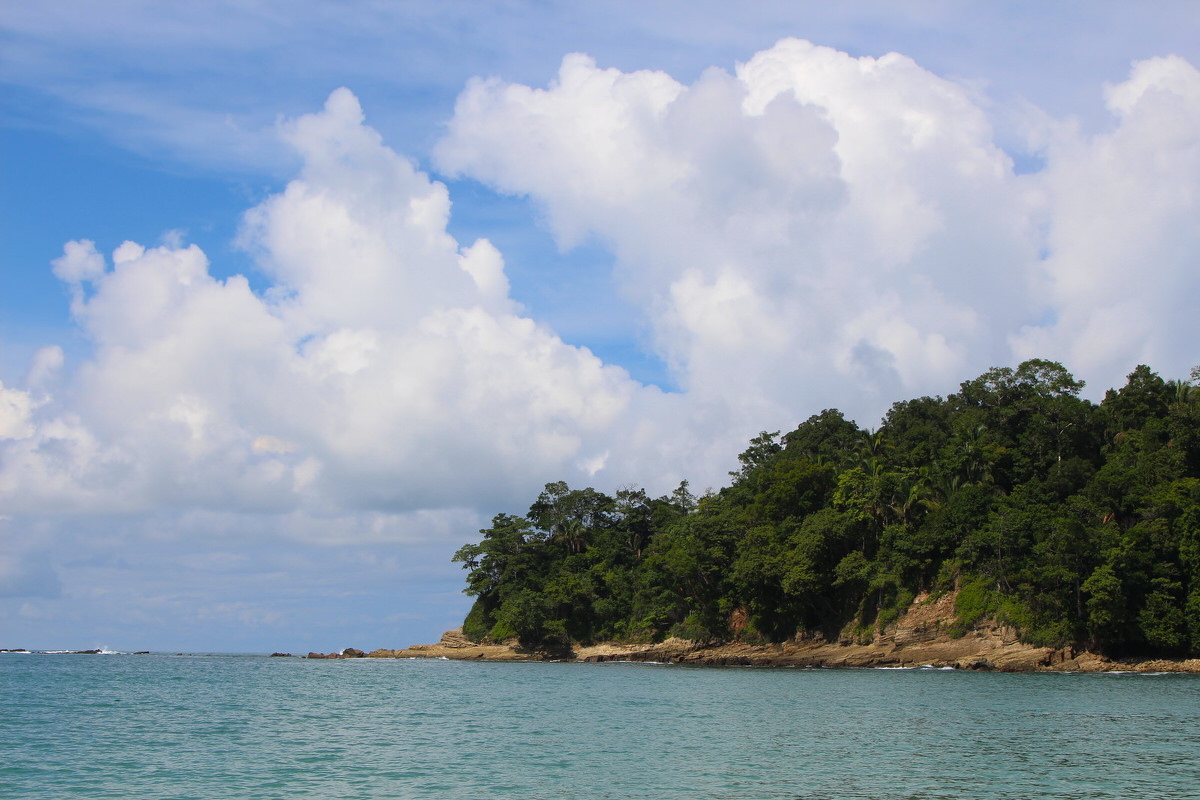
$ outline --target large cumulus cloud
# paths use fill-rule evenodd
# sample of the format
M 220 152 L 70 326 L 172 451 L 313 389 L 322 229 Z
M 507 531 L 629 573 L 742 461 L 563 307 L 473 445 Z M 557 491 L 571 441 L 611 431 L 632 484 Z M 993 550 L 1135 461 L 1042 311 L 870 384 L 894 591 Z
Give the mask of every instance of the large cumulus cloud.
M 1029 320 L 1025 274 L 1037 257 L 1036 229 L 1030 222 L 1028 190 L 991 139 L 986 117 L 962 88 L 924 71 L 902 55 L 860 59 L 791 39 L 741 65 L 735 75 L 712 69 L 689 87 L 661 73 L 602 71 L 584 56 L 569 56 L 549 90 L 478 80 L 465 91 L 437 155 L 441 168 L 539 199 L 564 245 L 591 234 L 611 243 L 628 296 L 642 305 L 654 325 L 656 345 L 691 395 L 718 397 L 728 406 L 770 418 L 835 404 L 870 423 L 883 398 L 936 385 L 1006 354 L 994 333 Z
M 189 506 L 260 511 L 452 508 L 502 503 L 557 475 L 578 477 L 603 465 L 610 451 L 633 457 L 631 416 L 662 416 L 663 393 L 636 385 L 620 367 L 607 366 L 585 349 L 565 345 L 553 332 L 523 316 L 509 296 L 502 257 L 485 239 L 463 248 L 445 231 L 451 205 L 445 188 L 386 147 L 365 121 L 357 100 L 345 88 L 332 93 L 324 110 L 284 125 L 283 136 L 305 160 L 301 176 L 247 214 L 242 238 L 272 282 L 268 291 L 257 295 L 241 275 L 218 281 L 199 247 L 122 244 L 108 261 L 86 240 L 68 243 L 53 269 L 73 292 L 73 315 L 96 349 L 60 396 L 36 402 L 31 392 L 4 388 L 0 406 L 5 451 L 0 479 L 8 507 L 25 513 L 49 508 L 116 511 Z
M 494 79 L 473 81 L 459 99 L 454 118 L 435 155 L 441 168 L 538 201 L 565 247 L 592 235 L 608 243 L 617 257 L 617 279 L 652 322 L 657 349 L 692 397 L 719 398 L 732 411 L 780 419 L 835 405 L 872 425 L 889 400 L 954 388 L 956 380 L 1032 354 L 1061 359 L 1097 387 L 1115 384 L 1140 358 L 1177 373 L 1193 358 L 1197 315 L 1164 314 L 1197 295 L 1196 142 L 1200 141 L 1194 67 L 1175 57 L 1139 63 L 1128 82 L 1107 89 L 1117 129 L 1088 140 L 1066 123 L 1043 123 L 1026 144 L 1048 163 L 1039 173 L 1018 174 L 1009 155 L 998 147 L 985 110 L 968 89 L 932 74 L 901 54 L 858 58 L 801 40 L 784 40 L 728 73 L 712 69 L 688 87 L 661 73 L 600 69 L 584 55 L 568 56 L 551 86 L 539 90 Z

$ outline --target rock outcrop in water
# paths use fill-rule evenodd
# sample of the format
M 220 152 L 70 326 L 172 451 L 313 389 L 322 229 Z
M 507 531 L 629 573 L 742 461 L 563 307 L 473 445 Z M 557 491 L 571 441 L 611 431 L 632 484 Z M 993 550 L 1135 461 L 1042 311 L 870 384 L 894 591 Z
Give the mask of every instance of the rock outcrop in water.
M 346 659 L 363 658 L 367 656 L 365 652 L 352 647 L 347 648 L 340 652 L 334 653 L 324 654 L 313 652 L 308 653 L 306 658 L 311 659 Z

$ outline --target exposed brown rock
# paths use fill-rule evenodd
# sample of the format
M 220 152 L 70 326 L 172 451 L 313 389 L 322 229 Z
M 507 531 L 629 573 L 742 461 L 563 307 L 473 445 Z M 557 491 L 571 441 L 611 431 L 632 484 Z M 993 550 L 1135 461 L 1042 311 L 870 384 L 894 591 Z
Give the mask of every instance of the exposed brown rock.
M 395 658 L 398 651 L 389 649 L 377 649 L 366 654 L 366 657 L 371 658 Z
M 463 636 L 460 628 L 445 632 L 438 644 L 414 645 L 406 649 L 393 651 L 395 658 L 445 658 L 455 660 L 521 661 L 537 661 L 546 659 L 544 654 L 520 649 L 514 641 L 498 644 L 482 644 L 472 643 Z
M 916 598 L 907 612 L 885 630 L 877 630 L 869 644 L 857 641 L 849 630 L 832 643 L 820 635 L 802 636 L 785 643 L 751 645 L 739 643 L 703 644 L 671 638 L 657 644 L 627 644 L 609 643 L 576 647 L 567 660 L 594 662 L 626 661 L 731 666 L 841 667 L 935 667 L 1012 672 L 1051 671 L 1083 671 L 1200 672 L 1200 659 L 1115 662 L 1101 655 L 1064 648 L 1037 647 L 1019 642 L 1017 629 L 984 620 L 959 638 L 948 633 L 956 620 L 953 593 L 932 597 L 926 593 Z M 459 629 L 446 632 L 438 644 L 412 646 L 404 650 L 375 652 L 392 653 L 398 658 L 443 658 L 459 660 L 526 661 L 547 659 L 548 655 L 519 649 L 514 642 L 487 645 L 470 643 Z
M 463 648 L 468 648 L 473 646 L 472 642 L 467 638 L 460 627 L 452 630 L 447 631 L 441 636 L 440 644 L 446 647 L 454 649 Z

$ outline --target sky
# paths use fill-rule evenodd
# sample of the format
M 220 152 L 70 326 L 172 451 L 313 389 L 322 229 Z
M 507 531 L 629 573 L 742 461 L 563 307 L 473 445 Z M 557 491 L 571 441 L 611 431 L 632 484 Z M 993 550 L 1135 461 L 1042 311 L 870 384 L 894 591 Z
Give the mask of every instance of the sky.
M 523 513 L 546 482 L 667 494 L 683 479 L 696 491 L 723 486 L 746 442 L 761 430 L 787 430 L 828 407 L 874 429 L 894 401 L 947 393 L 990 368 L 1037 357 L 1063 362 L 1096 401 L 1142 362 L 1167 378 L 1186 378 L 1200 354 L 1200 5 L 1183 2 L 785 2 L 379 2 L 0 2 L 0 648 L 256 652 L 391 648 L 435 640 L 470 607 L 453 553 L 499 513 Z

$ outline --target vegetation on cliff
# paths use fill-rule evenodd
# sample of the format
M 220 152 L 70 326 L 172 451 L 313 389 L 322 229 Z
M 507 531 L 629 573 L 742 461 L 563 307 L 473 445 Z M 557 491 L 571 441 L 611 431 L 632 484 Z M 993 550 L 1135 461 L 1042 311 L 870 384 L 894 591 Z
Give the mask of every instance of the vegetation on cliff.
M 957 623 L 963 630 L 986 616 L 1014 625 L 1028 643 L 1051 646 L 1077 644 L 1113 654 L 1200 655 L 1200 387 L 1200 367 L 1187 380 L 1165 381 L 1145 366 L 1136 367 L 1121 390 L 1109 390 L 1099 406 L 1078 397 L 1083 384 L 1057 363 L 1032 359 L 1015 368 L 992 368 L 947 398 L 923 397 L 894 404 L 876 431 L 863 430 L 836 410 L 824 410 L 785 435 L 764 432 L 750 441 L 728 486 L 697 499 L 684 481 L 671 495 L 655 498 L 632 486 L 613 495 L 549 483 L 524 516 L 498 514 L 477 543 L 466 544 L 453 557 L 468 571 L 466 592 L 476 598 L 462 628 L 471 641 L 518 639 L 523 647 L 554 650 L 575 641 L 656 641 L 671 635 L 698 641 L 780 642 L 800 634 L 867 639 L 902 612 L 919 592 L 957 589 Z

